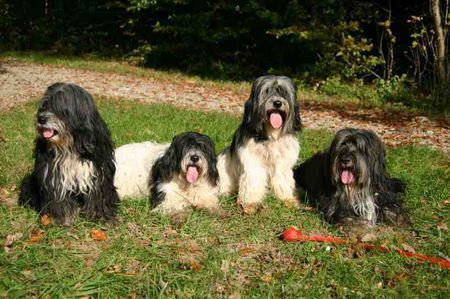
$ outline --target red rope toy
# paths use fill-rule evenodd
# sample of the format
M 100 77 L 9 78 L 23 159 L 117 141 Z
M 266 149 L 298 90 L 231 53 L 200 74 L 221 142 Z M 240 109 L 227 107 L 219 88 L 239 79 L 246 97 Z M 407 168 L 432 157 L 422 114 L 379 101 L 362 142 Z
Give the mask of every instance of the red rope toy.
M 335 244 L 349 244 L 350 242 L 346 240 L 336 237 L 330 236 L 314 235 L 308 236 L 302 234 L 301 230 L 300 230 L 294 226 L 291 226 L 282 233 L 282 240 L 289 242 L 305 242 L 303 241 L 319 242 Z M 421 254 L 414 253 L 406 251 L 399 249 L 394 249 L 399 255 L 406 257 L 415 258 L 415 259 L 427 261 L 431 263 L 437 264 L 449 270 L 450 266 L 450 261 L 440 258 L 433 257 Z M 369 250 L 378 250 L 382 252 L 388 252 L 389 250 L 386 246 L 382 245 L 378 247 L 374 245 L 362 242 L 358 242 L 356 245 L 359 247 Z

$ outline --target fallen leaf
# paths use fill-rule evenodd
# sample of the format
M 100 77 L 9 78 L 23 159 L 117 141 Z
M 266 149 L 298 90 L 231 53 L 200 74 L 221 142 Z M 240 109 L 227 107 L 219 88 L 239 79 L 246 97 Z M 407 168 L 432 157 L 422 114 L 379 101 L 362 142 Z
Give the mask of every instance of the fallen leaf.
M 11 234 L 7 235 L 4 243 L 3 246 L 6 253 L 10 252 L 12 250 L 12 246 L 14 242 L 22 238 L 23 236 L 23 234 L 21 233 L 14 233 L 16 234 Z
M 27 244 L 33 244 L 38 242 L 42 240 L 45 236 L 46 235 L 44 231 L 40 230 L 33 230 L 30 235 L 30 237 L 27 241 Z
M 442 222 L 443 223 L 440 223 L 436 226 L 439 230 L 448 231 L 448 226 L 447 224 Z
M 21 274 L 24 276 L 28 279 L 32 279 L 33 277 L 33 272 L 31 270 L 27 269 L 22 271 L 21 270 Z
M 66 235 L 69 237 L 71 237 L 75 239 L 75 240 L 79 240 L 79 238 L 77 234 L 69 231 Z
M 43 214 L 40 219 L 40 221 L 43 226 L 47 226 L 52 223 L 52 219 L 46 214 Z
M 90 231 L 90 235 L 93 240 L 99 241 L 103 241 L 107 240 L 107 236 L 105 232 L 101 230 L 93 229 Z
M 222 260 L 220 269 L 221 269 L 222 272 L 227 273 L 230 267 L 230 262 L 227 260 Z
M 11 234 L 7 235 L 7 236 L 4 243 L 4 247 L 9 247 L 16 241 L 22 238 L 23 236 L 23 234 L 21 233 L 14 233 L 16 234 Z
M 195 271 L 200 271 L 202 267 L 200 263 L 194 260 L 192 261 L 191 262 L 191 269 Z
M 254 253 L 258 250 L 256 248 L 250 247 L 243 247 L 239 249 L 239 253 L 243 256 L 246 256 L 252 253 Z
M 271 274 L 269 273 L 265 274 L 261 277 L 261 280 L 267 283 L 268 283 L 272 282 L 273 278 Z
M 407 251 L 408 252 L 415 253 L 415 249 L 411 246 L 405 243 L 402 243 L 402 246 L 403 250 Z
M 362 242 L 373 242 L 377 240 L 379 238 L 373 233 L 366 233 L 362 235 L 357 238 Z
M 114 266 L 110 266 L 107 268 L 107 272 L 110 273 L 120 273 L 121 271 L 121 269 L 119 265 L 112 265 Z

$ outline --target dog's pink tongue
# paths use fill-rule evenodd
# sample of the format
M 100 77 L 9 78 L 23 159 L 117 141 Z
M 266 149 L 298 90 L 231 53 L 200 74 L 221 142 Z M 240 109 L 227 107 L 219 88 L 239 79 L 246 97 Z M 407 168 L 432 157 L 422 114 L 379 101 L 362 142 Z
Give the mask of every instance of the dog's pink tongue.
M 275 112 L 270 114 L 270 122 L 273 128 L 277 129 L 281 127 L 283 123 L 283 121 L 281 115 L 278 113 Z
M 197 168 L 193 166 L 189 166 L 187 170 L 186 176 L 186 180 L 190 183 L 194 183 L 198 178 L 198 172 Z
M 353 182 L 354 178 L 353 174 L 352 172 L 348 170 L 343 170 L 341 174 L 341 180 L 343 184 L 349 184 Z
M 47 139 L 51 138 L 53 135 L 53 130 L 51 129 L 44 129 L 42 133 L 42 136 Z

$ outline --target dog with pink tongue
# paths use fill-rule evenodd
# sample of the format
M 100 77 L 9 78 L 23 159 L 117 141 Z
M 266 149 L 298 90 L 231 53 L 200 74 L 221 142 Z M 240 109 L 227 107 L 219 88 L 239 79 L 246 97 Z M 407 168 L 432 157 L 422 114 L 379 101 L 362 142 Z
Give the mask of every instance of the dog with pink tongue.
M 164 154 L 156 160 L 151 170 L 149 179 L 150 199 L 151 205 L 154 210 L 172 216 L 179 214 L 183 214 L 188 207 L 206 209 L 215 212 L 220 210 L 218 195 L 218 186 L 219 176 L 216 165 L 216 158 L 213 141 L 207 136 L 199 133 L 187 132 L 175 136 Z
M 218 157 L 218 166 L 220 177 L 219 189 L 222 196 L 237 195 L 237 203 L 245 214 L 255 213 L 262 205 L 266 196 L 270 193 L 289 206 L 298 206 L 292 169 L 296 163 L 299 155 L 300 147 L 298 140 L 298 134 L 301 128 L 300 108 L 297 99 L 296 87 L 293 81 L 285 76 L 275 76 L 270 75 L 258 77 L 253 83 L 250 96 L 245 104 L 242 122 L 234 134 L 231 146 L 225 149 Z
M 405 190 L 405 185 L 401 180 L 390 177 L 386 167 L 385 150 L 382 140 L 372 131 L 363 129 L 345 128 L 337 132 L 329 148 L 322 152 L 317 153 L 303 163 L 294 171 L 297 184 L 306 191 L 307 199 L 324 215 L 325 219 L 331 223 L 347 228 L 358 227 L 372 227 L 380 223 L 396 226 L 410 226 L 411 222 L 407 213 L 403 207 L 402 200 Z

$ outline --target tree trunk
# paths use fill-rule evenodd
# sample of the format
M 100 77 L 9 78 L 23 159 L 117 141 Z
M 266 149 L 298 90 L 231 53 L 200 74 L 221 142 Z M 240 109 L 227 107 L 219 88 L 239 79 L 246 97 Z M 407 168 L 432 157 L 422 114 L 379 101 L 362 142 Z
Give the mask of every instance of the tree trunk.
M 436 59 L 438 78 L 440 82 L 445 81 L 446 77 L 445 54 L 446 54 L 445 37 L 445 29 L 442 23 L 441 17 L 440 4 L 440 0 L 430 0 L 432 13 L 434 18 L 436 33 L 437 51 L 436 55 L 437 55 Z

